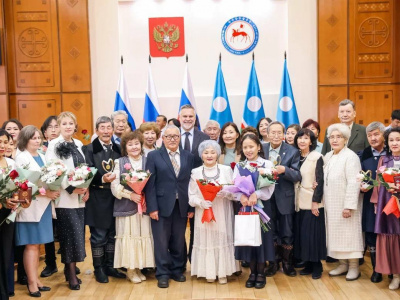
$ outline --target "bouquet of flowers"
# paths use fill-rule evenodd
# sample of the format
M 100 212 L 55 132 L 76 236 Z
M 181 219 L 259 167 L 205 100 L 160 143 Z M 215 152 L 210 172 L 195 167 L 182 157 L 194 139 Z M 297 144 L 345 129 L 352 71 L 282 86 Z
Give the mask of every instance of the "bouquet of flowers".
M 27 179 L 32 183 L 36 185 L 40 177 L 41 172 L 40 171 L 32 170 L 30 169 L 29 164 L 24 164 L 19 167 L 15 168 L 18 173 L 20 178 Z
M 63 162 L 59 160 L 55 160 L 48 163 L 44 166 L 42 167 L 40 177 L 40 181 L 45 184 L 47 185 L 48 189 L 52 190 L 50 191 L 55 191 L 60 190 L 62 182 L 66 174 L 67 169 Z M 60 201 L 58 197 L 55 201 L 56 205 Z
M 196 180 L 198 186 L 201 192 L 204 199 L 208 201 L 213 202 L 218 192 L 222 190 L 222 186 L 217 183 L 219 182 L 213 182 L 208 180 L 202 179 L 198 179 L 200 180 Z M 202 223 L 207 222 L 216 221 L 212 208 L 211 207 L 209 208 L 204 210 L 202 218 Z
M 357 182 L 360 182 L 361 188 L 368 190 L 372 189 L 374 187 L 378 186 L 378 181 L 373 179 L 371 170 L 366 171 L 366 172 L 361 170 L 359 174 L 357 176 Z
M 88 167 L 88 165 L 86 164 L 81 164 L 73 170 L 71 170 L 68 174 L 68 184 L 76 188 L 88 188 L 94 177 L 97 172 L 97 169 L 93 167 Z M 81 203 L 82 199 L 82 195 L 79 195 L 79 200 Z
M 377 173 L 379 180 L 380 184 L 381 184 L 387 189 L 394 189 L 397 194 L 399 191 L 398 185 L 400 185 L 400 170 L 397 168 L 388 168 L 383 166 L 378 169 Z M 392 196 L 382 211 L 388 215 L 393 214 L 398 218 L 400 218 L 400 207 L 399 200 L 394 194 Z
M 141 195 L 141 203 L 138 203 L 138 212 L 140 215 L 147 210 L 146 204 L 145 197 L 143 190 L 147 182 L 151 175 L 150 171 L 138 170 L 134 170 L 131 165 L 132 164 L 127 163 L 124 165 L 124 169 L 127 170 L 127 173 L 123 173 L 121 182 L 128 185 L 136 194 Z
M 268 186 L 276 184 L 276 181 L 279 179 L 278 174 L 274 168 L 270 169 L 266 168 L 258 168 L 260 175 L 258 178 L 257 185 L 257 189 Z
M 15 170 L 11 170 L 8 168 L 2 169 L 4 168 L 0 168 L 0 200 L 4 201 L 8 198 L 11 198 L 18 188 L 14 182 L 14 181 L 19 175 L 17 171 Z

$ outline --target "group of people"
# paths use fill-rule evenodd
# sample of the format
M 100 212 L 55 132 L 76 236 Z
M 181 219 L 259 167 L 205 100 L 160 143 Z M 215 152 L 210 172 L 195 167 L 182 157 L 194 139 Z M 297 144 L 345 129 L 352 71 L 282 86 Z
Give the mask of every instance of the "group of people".
M 0 282 L 1 300 L 14 294 L 14 261 L 18 263 L 18 282 L 26 284 L 30 296 L 37 297 L 49 290 L 39 279 L 39 244 L 45 244 L 46 266 L 40 277 L 47 277 L 57 272 L 54 237 L 58 238 L 65 277 L 71 290 L 79 290 L 82 282 L 77 276 L 80 271 L 76 264 L 85 260 L 85 225 L 89 226 L 94 275 L 99 283 L 108 283 L 109 277 L 126 278 L 134 283 L 145 281 L 148 271 L 154 268 L 159 288 L 168 288 L 170 279 L 184 283 L 187 259 L 190 263 L 191 275 L 225 285 L 230 275 L 240 275 L 242 267 L 249 267 L 250 274 L 245 287 L 264 288 L 268 277 L 274 276 L 281 268 L 286 276 L 297 276 L 296 268 L 301 268 L 300 275 L 311 275 L 313 279 L 321 278 L 323 271 L 321 260 L 338 261 L 338 266 L 329 272 L 330 276 L 346 275 L 346 280 L 351 281 L 360 278 L 359 264 L 363 262 L 365 251 L 369 251 L 373 268 L 371 282 L 382 282 L 382 273 L 391 276 L 390 289 L 398 289 L 400 284 L 400 220 L 392 214 L 388 215 L 381 213 L 392 195 L 398 196 L 399 187 L 394 185 L 388 190 L 382 185 L 367 190 L 358 180 L 360 171 L 371 172 L 374 179 L 381 166 L 400 168 L 400 110 L 392 112 L 392 124 L 387 129 L 381 122 L 372 122 L 366 128 L 355 123 L 355 104 L 348 99 L 339 104 L 338 117 L 341 122 L 328 127 L 323 144 L 318 141 L 320 125 L 310 118 L 301 127 L 296 123 L 285 128 L 282 123 L 266 118 L 259 120 L 257 128 L 247 127 L 240 132 L 236 124 L 229 122 L 220 127 L 217 121 L 208 121 L 203 132 L 197 129 L 195 109 L 189 105 L 181 106 L 179 120 L 158 116 L 156 122 L 145 122 L 135 132 L 130 129 L 127 113 L 120 111 L 98 118 L 95 125 L 96 131 L 91 143 L 86 145 L 74 138 L 78 123 L 74 114 L 67 112 L 47 118 L 40 129 L 30 125 L 24 127 L 16 118 L 6 121 L 0 131 L 0 168 L 11 169 L 29 164 L 30 169 L 39 170 L 48 162 L 60 159 L 70 171 L 83 163 L 98 170 L 88 188 L 74 188 L 65 177 L 60 190 L 56 191 L 46 188 L 46 192 L 18 213 L 15 223 L 2 222 L 18 204 L 18 197 L 1 199 L 0 220 Z M 235 216 L 251 210 L 256 206 L 270 217 L 269 230 L 261 230 L 261 246 L 235 246 Z M 231 186 L 239 177 L 246 176 L 249 170 L 257 170 L 258 177 L 268 173 L 276 175 L 276 184 L 257 186 L 257 178 L 253 178 L 255 190 L 251 195 L 221 189 L 213 200 L 204 198 L 199 185 L 199 181 Z M 131 170 L 144 170 L 151 174 L 142 193 L 135 192 L 127 182 L 125 175 Z M 202 222 L 203 212 L 212 208 L 216 222 Z M 190 238 L 187 245 L 185 235 L 188 219 L 190 224 Z

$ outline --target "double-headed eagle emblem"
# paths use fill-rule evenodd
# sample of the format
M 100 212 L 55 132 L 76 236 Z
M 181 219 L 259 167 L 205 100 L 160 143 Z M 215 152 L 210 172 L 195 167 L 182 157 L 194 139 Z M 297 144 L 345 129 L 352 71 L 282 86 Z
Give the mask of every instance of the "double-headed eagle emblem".
M 170 25 L 169 26 L 167 22 L 162 26 L 158 25 L 153 29 L 153 37 L 157 44 L 158 49 L 164 52 L 170 52 L 174 49 L 178 48 L 178 43 L 175 43 L 179 40 L 180 36 L 179 27 L 175 25 Z

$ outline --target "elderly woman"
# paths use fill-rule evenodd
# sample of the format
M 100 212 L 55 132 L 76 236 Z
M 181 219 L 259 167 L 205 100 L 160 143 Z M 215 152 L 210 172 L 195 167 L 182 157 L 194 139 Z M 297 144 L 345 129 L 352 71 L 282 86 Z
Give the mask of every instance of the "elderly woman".
M 348 126 L 341 124 L 334 124 L 328 127 L 327 135 L 332 149 L 324 158 L 324 196 L 326 215 L 327 239 L 327 245 L 328 255 L 339 260 L 339 266 L 335 269 L 329 272 L 329 276 L 337 276 L 346 274 L 346 281 L 356 280 L 360 277 L 359 264 L 359 258 L 362 258 L 364 249 L 361 224 L 362 206 L 362 201 L 360 197 L 360 185 L 357 181 L 357 176 L 361 169 L 360 161 L 357 155 L 346 146 L 350 136 L 350 130 Z
M 144 156 L 146 157 L 149 152 L 157 149 L 156 147 L 156 143 L 160 136 L 160 130 L 158 125 L 154 122 L 145 122 L 140 125 L 139 130 L 142 133 L 144 142 L 143 145 Z
M 115 180 L 111 183 L 111 190 L 116 199 L 114 203 L 114 217 L 116 217 L 116 234 L 115 249 L 114 268 L 128 268 L 127 279 L 134 283 L 139 283 L 147 279 L 141 272 L 143 268 L 155 268 L 153 239 L 151 228 L 151 221 L 149 215 L 143 215 L 138 213 L 138 204 L 142 199 L 142 195 L 136 194 L 127 184 L 122 181 L 121 175 L 129 170 L 145 170 L 146 158 L 143 154 L 143 149 L 144 139 L 139 129 L 122 135 L 121 148 L 122 157 L 115 161 L 115 166 L 114 173 L 116 176 Z
M 323 144 L 322 143 L 318 141 L 318 139 L 320 132 L 320 126 L 318 122 L 312 119 L 308 119 L 303 123 L 302 128 L 307 128 L 311 130 L 314 134 L 317 140 L 317 146 L 315 150 L 320 153 L 321 153 Z
M 15 119 L 11 119 L 9 120 L 4 122 L 2 126 L 2 129 L 6 130 L 12 137 L 12 144 L 13 148 L 9 148 L 10 151 L 6 154 L 7 157 L 15 159 L 17 152 L 17 144 L 18 136 L 23 127 L 23 126 L 19 120 Z
M 325 222 L 324 208 L 322 203 L 323 193 L 323 182 L 324 178 L 323 167 L 323 158 L 321 154 L 315 150 L 317 143 L 316 137 L 310 129 L 301 129 L 296 135 L 294 139 L 294 145 L 300 152 L 301 156 L 299 165 L 302 179 L 301 182 L 296 183 L 295 189 L 296 193 L 296 198 L 295 202 L 296 212 L 295 217 L 296 229 L 294 247 L 295 257 L 305 263 L 305 268 L 300 271 L 300 275 L 307 275 L 312 274 L 312 279 L 319 279 L 322 274 L 322 265 L 320 261 L 326 259 L 326 245 Z M 314 179 L 318 184 L 315 190 L 313 188 Z
M 23 257 L 24 265 L 28 280 L 27 286 L 29 293 L 32 297 L 40 297 L 42 291 L 50 291 L 50 288 L 43 286 L 38 277 L 39 255 L 40 255 L 39 248 L 40 244 L 45 244 L 53 241 L 52 218 L 52 212 L 53 208 L 51 200 L 54 200 L 60 196 L 60 192 L 56 191 L 46 190 L 46 194 L 37 196 L 35 201 L 32 201 L 29 207 L 21 210 L 17 215 L 16 222 L 15 245 L 20 246 L 25 245 Z M 45 158 L 42 154 L 38 152 L 42 142 L 40 131 L 34 125 L 30 125 L 23 128 L 19 134 L 17 146 L 20 151 L 16 158 L 16 167 L 22 167 L 29 164 L 29 170 L 36 171 L 40 171 L 46 162 Z
M 85 247 L 85 236 L 84 213 L 85 202 L 88 200 L 89 192 L 87 188 L 76 188 L 68 184 L 68 177 L 65 176 L 63 182 L 59 201 L 56 205 L 58 231 L 61 253 L 61 260 L 65 265 L 64 272 L 66 280 L 69 281 L 69 288 L 72 290 L 79 290 L 81 281 L 76 275 L 76 263 L 84 261 L 86 256 Z M 77 120 L 75 115 L 70 112 L 61 112 L 57 118 L 57 122 L 60 128 L 60 136 L 50 142 L 45 157 L 47 161 L 56 160 L 61 160 L 67 168 L 67 173 L 73 170 L 78 166 L 86 162 L 82 149 L 83 143 L 72 137 L 77 130 Z M 82 195 L 82 201 L 79 200 L 79 195 Z
M 240 133 L 238 128 L 236 124 L 231 122 L 226 122 L 223 126 L 220 133 L 219 142 L 220 147 L 221 151 L 221 155 L 219 157 L 219 163 L 227 166 L 231 166 L 231 164 L 239 162 L 240 158 Z
M 203 166 L 193 169 L 189 186 L 189 203 L 195 210 L 194 240 L 191 261 L 191 276 L 195 275 L 198 277 L 205 277 L 208 282 L 214 282 L 217 276 L 220 284 L 227 284 L 227 277 L 239 270 L 239 266 L 235 263 L 233 230 L 234 218 L 232 204 L 225 193 L 219 192 L 214 200 L 204 198 L 196 181 L 203 179 L 213 183 L 224 184 L 228 184 L 232 183 L 232 169 L 228 166 L 218 164 L 218 159 L 221 153 L 220 147 L 216 141 L 210 140 L 206 140 L 201 143 L 198 150 L 203 162 Z M 203 212 L 212 207 L 216 222 L 206 222 L 202 223 Z
M 400 219 L 393 214 L 386 215 L 383 210 L 393 195 L 399 198 L 399 185 L 398 187 L 387 190 L 382 186 L 377 187 L 378 197 L 371 196 L 371 202 L 377 203 L 375 225 L 375 233 L 377 233 L 376 250 L 376 264 L 375 271 L 384 274 L 393 274 L 393 278 L 389 286 L 389 289 L 394 290 L 400 288 Z M 389 128 L 385 133 L 385 142 L 387 149 L 387 154 L 381 157 L 378 166 L 378 172 L 381 167 L 392 168 L 396 168 L 400 169 L 400 127 Z

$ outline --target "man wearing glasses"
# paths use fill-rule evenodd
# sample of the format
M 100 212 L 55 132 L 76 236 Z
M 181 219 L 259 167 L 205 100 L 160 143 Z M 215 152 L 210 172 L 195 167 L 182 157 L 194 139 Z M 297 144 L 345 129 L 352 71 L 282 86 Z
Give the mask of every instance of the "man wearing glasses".
M 276 121 L 269 124 L 267 132 L 270 142 L 263 145 L 263 148 L 266 158 L 273 162 L 279 175 L 275 189 L 271 199 L 272 213 L 271 220 L 273 224 L 272 228 L 274 239 L 275 253 L 276 261 L 270 262 L 265 275 L 269 277 L 274 276 L 279 268 L 279 260 L 282 258 L 284 273 L 288 276 L 296 276 L 296 272 L 293 263 L 293 228 L 295 208 L 295 197 L 294 184 L 302 179 L 299 169 L 299 165 L 300 155 L 297 149 L 283 142 L 284 138 L 285 126 L 281 123 Z
M 188 187 L 190 178 L 194 163 L 194 156 L 189 152 L 180 148 L 180 131 L 175 125 L 167 125 L 162 138 L 163 138 L 164 147 L 149 153 L 147 158 L 146 169 L 152 174 L 146 186 L 146 191 L 147 211 L 150 215 L 154 242 L 156 269 L 156 276 L 159 288 L 167 288 L 169 285 L 169 278 L 179 282 L 183 282 L 187 279 L 183 274 L 186 263 L 185 238 L 185 234 L 187 218 L 193 218 L 194 212 L 194 208 L 189 206 L 188 199 Z

